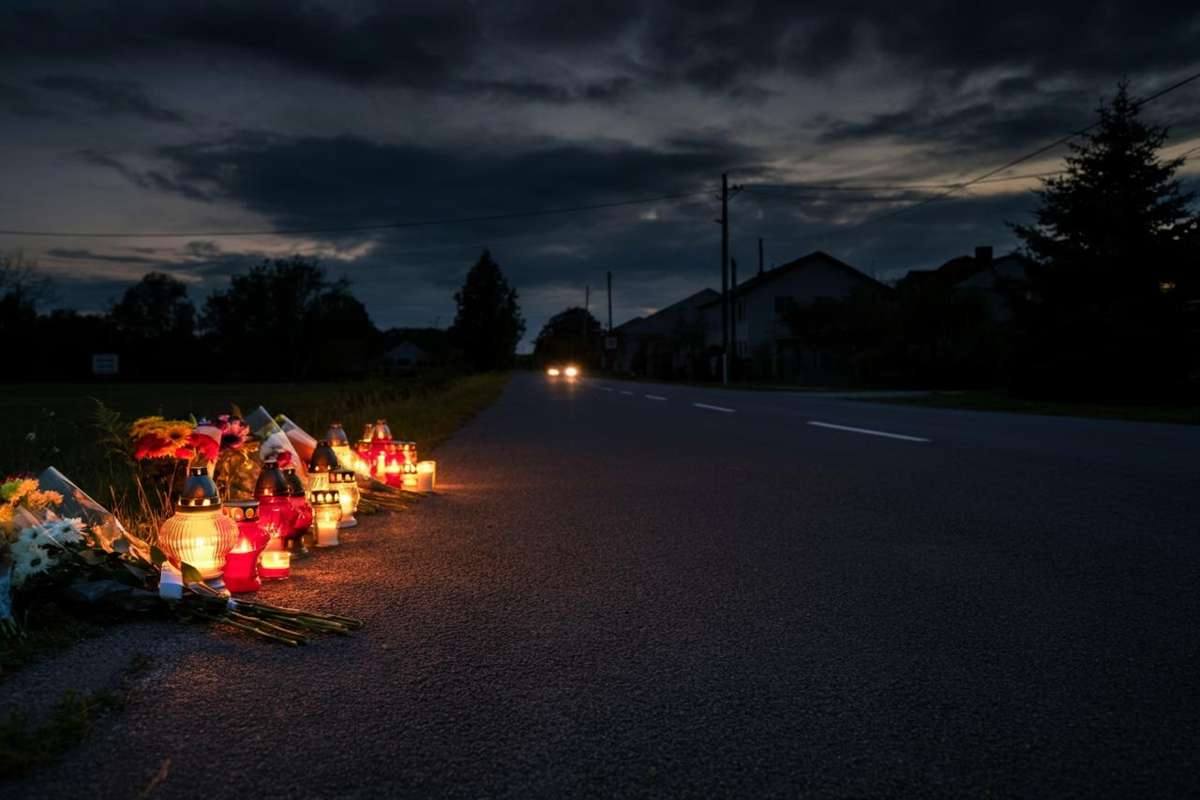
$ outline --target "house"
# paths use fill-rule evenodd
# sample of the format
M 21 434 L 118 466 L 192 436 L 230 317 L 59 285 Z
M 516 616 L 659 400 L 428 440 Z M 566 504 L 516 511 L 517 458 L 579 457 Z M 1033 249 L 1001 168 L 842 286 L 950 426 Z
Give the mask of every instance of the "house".
M 890 292 L 891 288 L 824 252 L 816 251 L 754 276 L 731 291 L 732 369 L 737 376 L 757 379 L 818 383 L 840 379 L 844 365 L 834 363 L 828 353 L 796 336 L 787 320 L 791 311 L 849 297 L 856 289 L 869 288 Z M 706 344 L 716 370 L 721 346 L 721 304 L 719 295 L 702 307 L 706 320 Z
M 974 256 L 964 255 L 953 258 L 933 270 L 911 270 L 899 283 L 897 289 L 911 289 L 923 286 L 938 285 L 954 291 L 977 296 L 982 299 L 993 321 L 1006 322 L 1012 318 L 1014 305 L 1029 292 L 1029 270 L 1033 262 L 1016 252 L 993 259 L 993 248 L 989 246 L 975 247 Z
M 648 316 L 635 318 L 613 329 L 612 334 L 617 340 L 617 349 L 612 367 L 616 373 L 661 378 L 704 378 L 704 350 L 707 337 L 704 327 L 705 320 L 700 311 L 701 307 L 720 297 L 716 291 L 706 288 Z
M 403 341 L 387 350 L 384 356 L 384 371 L 396 374 L 407 374 L 415 371 L 420 367 L 429 363 L 433 360 L 428 353 L 412 341 Z

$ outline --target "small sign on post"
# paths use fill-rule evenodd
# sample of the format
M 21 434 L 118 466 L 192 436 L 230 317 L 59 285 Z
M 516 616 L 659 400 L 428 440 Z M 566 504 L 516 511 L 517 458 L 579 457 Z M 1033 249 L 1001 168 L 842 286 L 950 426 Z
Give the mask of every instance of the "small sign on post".
M 613 336 L 605 336 L 604 346 L 606 350 L 615 350 L 618 348 L 618 344 L 617 337 Z
M 92 354 L 91 359 L 92 374 L 95 376 L 116 376 L 119 372 L 119 354 L 113 353 L 101 353 L 99 354 Z

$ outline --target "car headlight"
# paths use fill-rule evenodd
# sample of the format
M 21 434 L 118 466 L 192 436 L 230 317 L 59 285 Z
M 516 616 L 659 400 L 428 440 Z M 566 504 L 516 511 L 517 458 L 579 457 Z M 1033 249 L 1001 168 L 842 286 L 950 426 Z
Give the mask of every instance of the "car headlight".
M 555 367 L 551 367 L 547 369 L 547 375 L 553 377 L 560 375 L 560 370 Z
M 574 366 L 569 366 L 565 368 L 565 375 L 568 377 L 575 377 L 579 374 L 579 370 Z

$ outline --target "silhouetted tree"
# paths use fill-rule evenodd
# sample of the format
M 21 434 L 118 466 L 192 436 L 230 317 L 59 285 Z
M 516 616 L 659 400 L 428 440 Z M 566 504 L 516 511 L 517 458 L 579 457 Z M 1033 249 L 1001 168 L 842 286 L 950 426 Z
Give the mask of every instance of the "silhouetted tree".
M 457 313 L 450 331 L 451 342 L 462 351 L 467 362 L 473 369 L 486 370 L 510 367 L 513 363 L 516 346 L 526 328 L 517 300 L 517 291 L 510 287 L 499 267 L 486 249 L 468 274 L 462 288 L 455 296 Z
M 109 315 L 120 337 L 123 374 L 148 377 L 189 375 L 196 349 L 194 337 L 195 311 L 185 284 L 173 276 L 158 272 L 149 272 L 137 283 L 129 287 L 112 307 Z
M 36 264 L 26 259 L 19 250 L 0 257 L 0 338 L 16 341 L 27 339 L 37 318 L 37 306 L 51 299 L 53 292 L 53 285 L 49 279 L 36 273 Z
M 129 287 L 112 307 L 110 313 L 113 321 L 123 332 L 142 340 L 163 337 L 174 339 L 188 339 L 194 334 L 195 308 L 188 295 L 187 288 L 183 282 L 166 273 L 149 272 L 137 283 Z
M 535 339 L 534 358 L 543 364 L 566 361 L 572 361 L 595 367 L 599 362 L 603 332 L 601 325 L 590 312 L 581 307 L 571 307 L 557 314 L 547 321 Z
M 350 294 L 348 280 L 328 281 L 324 271 L 315 261 L 300 256 L 266 261 L 243 275 L 231 276 L 229 289 L 215 292 L 206 300 L 200 322 L 214 355 L 223 364 L 223 371 L 279 378 L 324 377 L 362 370 L 367 360 L 378 352 L 379 336 L 361 303 Z
M 1161 160 L 1159 154 L 1168 130 L 1139 120 L 1140 107 L 1121 84 L 1111 102 L 1098 108 L 1099 126 L 1071 148 L 1064 175 L 1044 180 L 1035 225 L 1012 225 L 1036 265 L 1032 272 L 1032 296 L 1021 317 L 1025 333 L 1018 364 L 1026 367 L 1023 377 L 1027 387 L 1110 397 L 1129 397 L 1163 392 L 1183 376 L 1187 360 L 1185 301 L 1197 297 L 1200 220 L 1190 207 L 1194 195 L 1182 191 L 1175 175 L 1183 160 Z

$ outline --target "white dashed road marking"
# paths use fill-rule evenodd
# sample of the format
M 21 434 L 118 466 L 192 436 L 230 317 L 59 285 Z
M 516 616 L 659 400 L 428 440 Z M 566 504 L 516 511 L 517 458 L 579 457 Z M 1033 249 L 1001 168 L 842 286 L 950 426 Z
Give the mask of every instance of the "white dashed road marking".
M 726 413 L 735 413 L 735 409 L 700 403 L 693 403 L 692 405 L 698 408 L 715 411 Z
M 605 391 L 606 391 L 610 392 L 614 390 L 610 387 L 604 386 L 602 386 L 598 388 L 600 388 Z
M 620 390 L 620 393 L 624 395 L 632 395 L 633 393 L 632 391 L 624 390 Z
M 656 395 L 647 394 L 643 396 L 647 399 L 658 401 L 666 401 L 667 397 Z
M 808 425 L 863 434 L 897 439 L 907 441 L 927 443 L 932 441 L 931 439 L 899 434 L 834 424 L 816 421 L 808 421 Z

